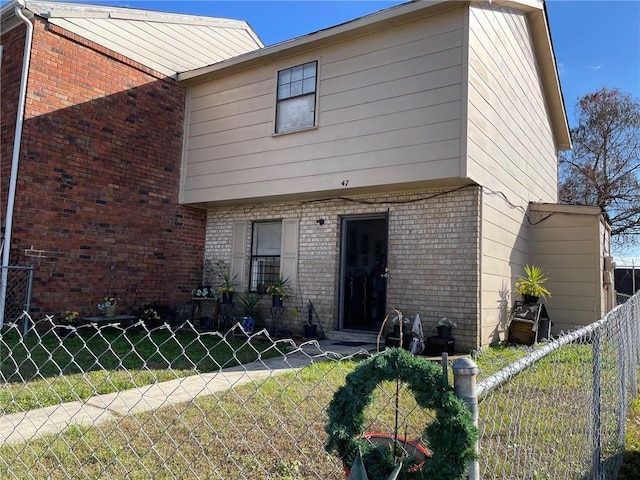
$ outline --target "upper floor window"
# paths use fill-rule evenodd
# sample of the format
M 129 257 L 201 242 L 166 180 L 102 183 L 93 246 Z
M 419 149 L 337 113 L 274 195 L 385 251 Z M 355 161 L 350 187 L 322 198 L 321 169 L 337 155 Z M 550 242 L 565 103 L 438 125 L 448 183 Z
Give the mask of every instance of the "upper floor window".
M 315 119 L 317 72 L 317 60 L 279 71 L 278 76 L 277 104 L 276 113 L 276 133 L 285 133 L 315 126 Z

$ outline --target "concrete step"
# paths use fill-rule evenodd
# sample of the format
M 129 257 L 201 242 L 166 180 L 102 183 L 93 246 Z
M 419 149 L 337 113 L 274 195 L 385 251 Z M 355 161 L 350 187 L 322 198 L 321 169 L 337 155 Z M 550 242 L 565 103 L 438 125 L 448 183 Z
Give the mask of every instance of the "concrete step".
M 327 339 L 336 342 L 356 342 L 372 344 L 376 344 L 377 338 L 377 332 L 357 330 L 341 330 L 339 331 L 335 331 L 325 332 Z M 384 338 L 381 338 L 381 343 L 384 343 Z

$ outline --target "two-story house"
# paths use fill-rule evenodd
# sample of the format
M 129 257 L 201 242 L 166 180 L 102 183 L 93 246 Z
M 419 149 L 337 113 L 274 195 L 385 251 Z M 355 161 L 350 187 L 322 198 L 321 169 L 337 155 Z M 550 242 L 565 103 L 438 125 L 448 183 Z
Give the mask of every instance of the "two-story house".
M 376 332 L 388 312 L 395 308 L 412 316 L 419 312 L 428 335 L 441 316 L 454 320 L 457 348 L 472 349 L 504 338 L 513 284 L 525 264 L 537 263 L 549 274 L 552 293 L 547 308 L 556 331 L 596 320 L 612 306 L 605 272 L 609 231 L 597 208 L 558 206 L 558 152 L 572 147 L 544 4 L 540 1 L 498 1 L 459 2 L 437 1 L 407 3 L 334 27 L 180 74 L 177 81 L 188 88 L 180 202 L 207 210 L 205 257 L 228 262 L 245 290 L 262 292 L 278 273 L 290 279 L 295 295 L 286 302 L 285 322 L 293 332 L 302 330 L 310 300 L 326 335 L 342 331 L 354 336 L 360 331 Z
M 1 8 L 2 137 L 3 291 L 7 265 L 35 265 L 32 311 L 36 316 L 72 309 L 91 315 L 103 295 L 117 294 L 127 312 L 152 300 L 173 305 L 188 305 L 204 259 L 226 262 L 244 291 L 262 292 L 278 274 L 290 279 L 294 292 L 286 301 L 285 328 L 300 333 L 311 304 L 324 334 L 356 337 L 361 332 L 374 332 L 394 307 L 411 316 L 420 313 L 427 335 L 442 316 L 453 320 L 457 349 L 472 349 L 504 338 L 514 282 L 526 263 L 540 264 L 551 277 L 548 310 L 556 331 L 596 320 L 611 307 L 609 231 L 598 209 L 557 205 L 557 152 L 570 148 L 570 138 L 543 1 L 411 2 L 270 47 L 264 46 L 245 22 L 114 7 L 13 0 Z

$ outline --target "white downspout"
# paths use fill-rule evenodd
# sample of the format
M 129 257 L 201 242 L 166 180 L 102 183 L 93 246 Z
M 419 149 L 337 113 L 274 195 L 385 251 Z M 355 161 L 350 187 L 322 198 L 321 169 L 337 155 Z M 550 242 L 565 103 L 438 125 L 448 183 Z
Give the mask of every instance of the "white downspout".
M 15 11 L 16 16 L 24 22 L 26 26 L 25 45 L 24 50 L 22 71 L 16 121 L 11 172 L 8 197 L 4 237 L 2 253 L 2 270 L 0 288 L 0 328 L 4 323 L 4 317 L 6 302 L 9 259 L 13 216 L 13 212 L 15 200 L 21 140 L 24 120 L 24 114 L 26 99 L 26 93 L 33 33 L 33 26 L 29 19 L 24 15 L 23 11 L 26 7 L 24 0 L 17 0 Z

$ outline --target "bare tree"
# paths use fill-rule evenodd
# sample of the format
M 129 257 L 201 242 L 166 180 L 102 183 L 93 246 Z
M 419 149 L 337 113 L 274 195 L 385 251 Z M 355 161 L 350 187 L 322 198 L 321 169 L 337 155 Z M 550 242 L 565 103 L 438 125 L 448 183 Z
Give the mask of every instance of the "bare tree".
M 573 149 L 560 158 L 560 200 L 564 203 L 599 206 L 611 223 L 613 240 L 621 245 L 637 242 L 640 231 L 640 104 L 628 94 L 615 89 L 602 88 L 579 99 L 576 105 L 577 126 L 571 129 Z

